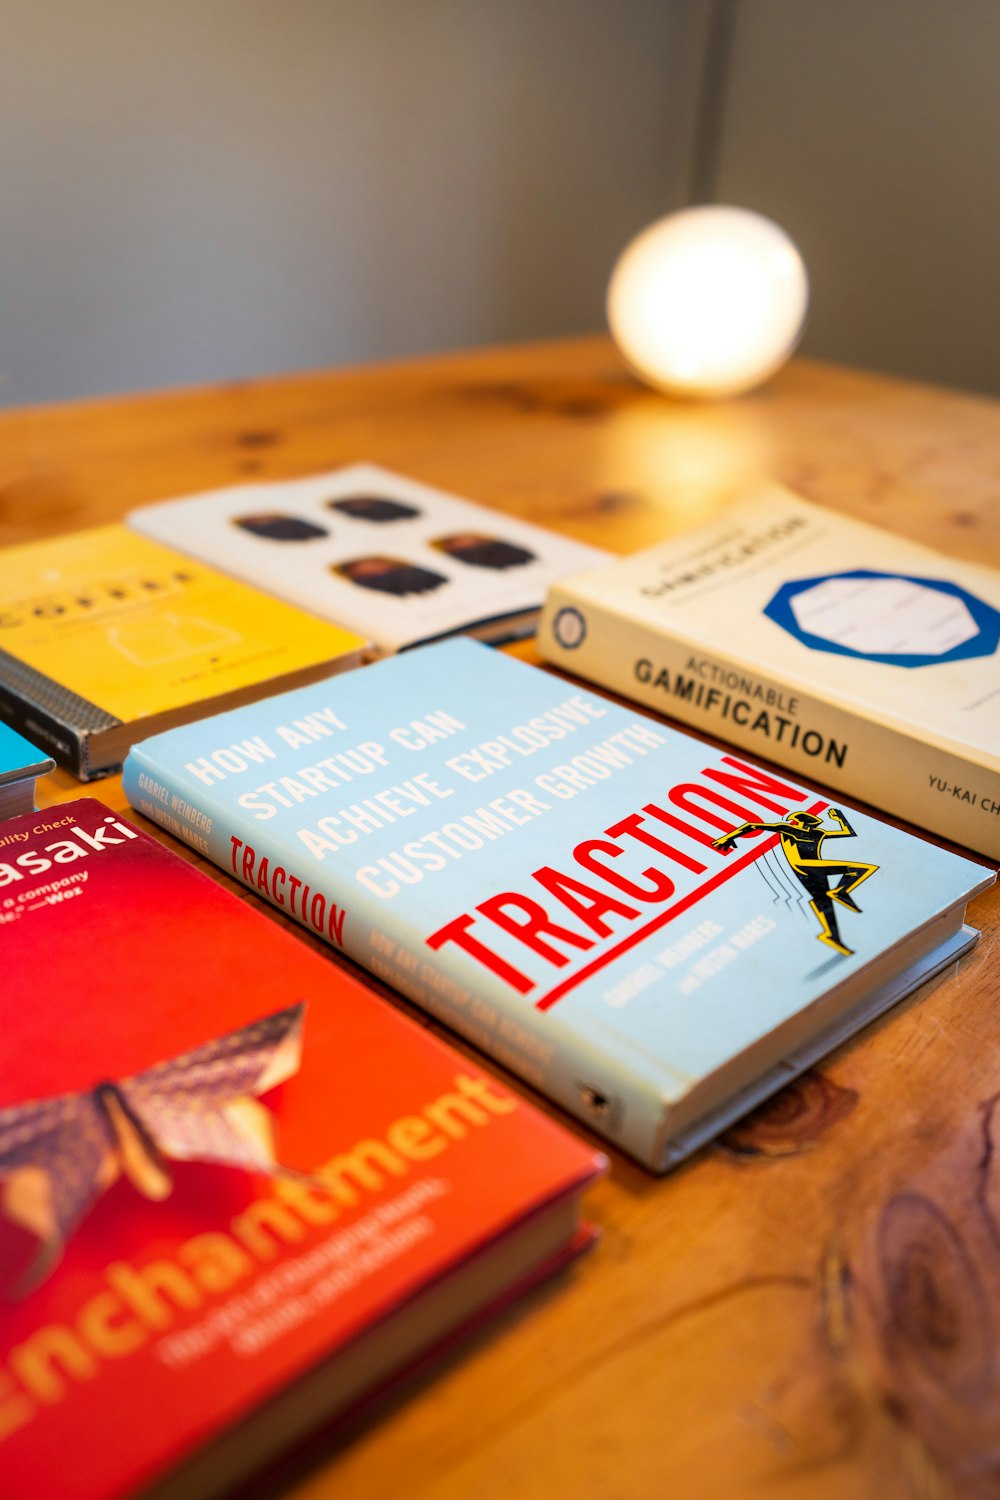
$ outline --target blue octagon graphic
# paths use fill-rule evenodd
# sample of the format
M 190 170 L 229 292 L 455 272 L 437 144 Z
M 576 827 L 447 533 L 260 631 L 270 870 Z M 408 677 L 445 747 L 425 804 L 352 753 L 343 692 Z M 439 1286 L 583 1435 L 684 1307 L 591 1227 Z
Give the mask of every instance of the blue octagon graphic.
M 961 587 L 948 581 L 859 569 L 788 582 L 778 590 L 764 610 L 767 617 L 809 649 L 890 665 L 912 668 L 993 655 L 1000 643 L 1000 612 Z

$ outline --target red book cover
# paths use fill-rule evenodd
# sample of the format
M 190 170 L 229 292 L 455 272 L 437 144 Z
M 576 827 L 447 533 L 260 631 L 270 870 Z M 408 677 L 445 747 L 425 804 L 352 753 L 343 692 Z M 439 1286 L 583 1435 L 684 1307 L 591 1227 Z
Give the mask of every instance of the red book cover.
M 356 1401 L 515 1290 L 563 1260 L 587 1239 L 575 1216 L 578 1191 L 600 1168 L 600 1157 L 337 968 L 95 800 L 83 800 L 0 824 L 0 943 L 3 959 L 0 1064 L 0 1493 L 58 1500 L 113 1500 L 148 1491 L 192 1497 L 218 1493 Z

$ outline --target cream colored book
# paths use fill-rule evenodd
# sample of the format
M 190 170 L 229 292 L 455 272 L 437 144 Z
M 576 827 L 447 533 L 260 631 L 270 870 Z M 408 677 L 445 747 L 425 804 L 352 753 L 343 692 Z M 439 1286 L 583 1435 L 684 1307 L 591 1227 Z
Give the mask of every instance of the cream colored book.
M 1000 858 L 1000 573 L 937 553 L 911 541 L 811 504 L 776 484 L 755 488 L 709 525 L 604 567 L 572 576 L 552 586 L 539 629 L 539 646 L 546 660 L 648 706 L 994 858 Z

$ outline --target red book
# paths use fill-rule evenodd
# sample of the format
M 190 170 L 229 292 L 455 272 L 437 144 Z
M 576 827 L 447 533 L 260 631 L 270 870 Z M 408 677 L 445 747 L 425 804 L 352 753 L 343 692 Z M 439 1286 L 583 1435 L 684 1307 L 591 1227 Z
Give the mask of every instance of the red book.
M 225 1492 L 320 1426 L 344 1415 L 381 1385 L 583 1248 L 591 1236 L 577 1214 L 580 1191 L 601 1168 L 601 1158 L 302 943 L 93 799 L 83 800 L 0 824 L 0 939 L 3 956 L 0 1085 L 0 1494 L 59 1500 L 113 1500 L 138 1493 L 189 1500 Z

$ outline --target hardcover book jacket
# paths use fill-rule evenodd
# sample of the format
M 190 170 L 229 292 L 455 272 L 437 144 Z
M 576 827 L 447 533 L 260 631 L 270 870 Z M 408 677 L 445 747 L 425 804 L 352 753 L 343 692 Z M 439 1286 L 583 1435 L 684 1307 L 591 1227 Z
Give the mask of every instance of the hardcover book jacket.
M 397 1318 L 492 1249 L 501 1255 L 498 1286 L 510 1290 L 522 1255 L 525 1277 L 544 1269 L 516 1238 L 543 1210 L 572 1197 L 597 1168 L 596 1155 L 338 970 L 335 965 L 95 800 L 86 799 L 4 823 L 0 832 L 0 915 L 4 960 L 0 1109 L 0 1493 L 53 1500 L 113 1500 L 142 1491 L 274 1397 L 332 1358 L 319 1410 L 331 1410 L 330 1391 L 347 1384 L 339 1409 L 366 1384 L 345 1361 L 385 1319 Z M 436 1336 L 450 1336 L 463 1312 L 436 1313 Z M 181 1484 L 178 1495 L 215 1493 L 210 1484 Z M 554 1247 L 551 1263 L 573 1249 L 572 1233 Z M 291 1403 L 291 1432 L 310 1408 Z M 429 1341 L 410 1332 L 415 1354 Z M 479 1305 L 466 1287 L 466 1311 Z
M 821 1032 L 844 1025 L 872 993 L 888 1004 L 887 981 L 915 984 L 920 962 L 940 943 L 970 941 L 960 924 L 964 902 L 993 879 L 990 871 L 822 795 L 795 776 L 761 767 L 474 642 L 461 640 L 433 645 L 342 678 L 148 740 L 132 750 L 123 779 L 132 804 L 211 857 L 251 889 L 446 1019 L 469 1037 L 653 1166 L 666 1164 L 673 1109 L 694 1106 L 703 1083 L 734 1094 L 766 1070 L 769 1089 L 798 1068 Z

